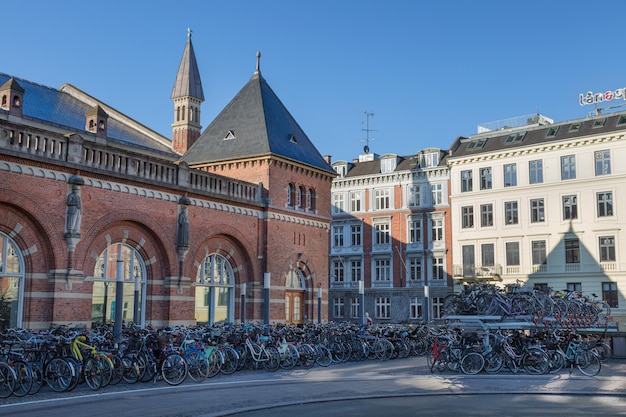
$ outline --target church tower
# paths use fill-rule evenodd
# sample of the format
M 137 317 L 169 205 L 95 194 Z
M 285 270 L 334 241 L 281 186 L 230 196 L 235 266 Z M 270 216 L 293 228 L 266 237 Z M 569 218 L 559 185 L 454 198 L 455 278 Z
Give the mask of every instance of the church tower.
M 200 77 L 196 59 L 191 40 L 192 31 L 188 28 L 188 36 L 187 41 L 179 67 L 171 96 L 174 103 L 174 122 L 172 125 L 172 147 L 175 152 L 182 155 L 191 147 L 201 134 L 200 116 L 201 112 L 201 104 L 204 100 L 204 96 Z

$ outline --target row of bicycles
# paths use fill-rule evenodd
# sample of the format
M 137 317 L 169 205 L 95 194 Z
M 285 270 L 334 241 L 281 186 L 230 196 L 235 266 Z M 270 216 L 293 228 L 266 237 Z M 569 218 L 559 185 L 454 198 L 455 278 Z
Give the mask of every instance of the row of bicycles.
M 56 392 L 69 391 L 83 383 L 93 390 L 120 383 L 155 382 L 162 380 L 171 385 L 179 385 L 188 378 L 199 383 L 220 374 L 229 375 L 244 369 L 262 369 L 273 372 L 279 369 L 310 368 L 316 365 L 325 367 L 334 363 L 370 359 L 385 360 L 426 353 L 426 341 L 416 330 L 405 326 L 396 325 L 367 330 L 363 327 L 348 323 L 298 326 L 275 325 L 265 329 L 262 325 L 244 324 L 168 328 L 162 329 L 139 328 L 131 324 L 124 329 L 121 338 L 115 341 L 110 326 L 102 326 L 87 331 L 62 325 L 46 331 L 33 332 L 21 329 L 10 329 L 0 334 L 0 398 L 36 394 L 45 386 Z
M 282 369 L 322 367 L 349 361 L 377 360 L 381 361 L 426 355 L 432 372 L 449 370 L 471 374 L 481 372 L 494 373 L 506 369 L 516 373 L 521 370 L 532 374 L 555 372 L 567 366 L 576 366 L 585 376 L 600 373 L 600 362 L 610 355 L 610 348 L 602 339 L 586 340 L 575 333 L 556 329 L 530 338 L 519 332 L 487 332 L 481 336 L 461 330 L 453 325 L 411 325 L 399 324 L 364 327 L 353 323 L 332 323 L 291 325 L 277 324 L 267 327 L 253 323 L 155 329 L 138 327 L 131 324 L 125 326 L 120 338 L 113 338 L 112 326 L 100 326 L 89 330 L 60 326 L 48 330 L 35 332 L 22 329 L 10 329 L 0 333 L 0 398 L 37 394 L 43 387 L 55 392 L 71 391 L 82 383 L 94 390 L 121 383 L 156 382 L 161 380 L 175 386 L 188 379 L 199 383 L 218 375 L 229 375 L 239 371 L 260 369 L 272 372 Z
M 594 294 L 590 296 L 583 295 L 581 291 L 555 291 L 550 288 L 538 288 L 530 290 L 524 290 L 520 283 L 510 284 L 502 287 L 492 283 L 474 283 L 465 286 L 461 292 L 448 295 L 444 301 L 444 311 L 446 316 L 463 315 L 481 315 L 525 318 L 529 320 L 539 321 L 547 325 L 554 324 L 560 327 L 590 327 L 604 324 L 611 320 L 611 309 L 608 303 L 600 299 Z
M 586 336 L 569 329 L 552 329 L 534 333 L 531 338 L 527 331 L 498 329 L 480 334 L 476 332 L 467 332 L 458 328 L 443 328 L 436 330 L 431 329 L 429 333 L 430 344 L 427 356 L 431 372 L 439 372 L 452 371 L 472 375 L 482 372 L 490 374 L 497 373 L 503 370 L 514 373 L 522 372 L 532 375 L 555 373 L 569 367 L 570 373 L 575 369 L 584 375 L 593 376 L 599 374 L 603 363 L 611 357 L 611 348 L 604 338 Z

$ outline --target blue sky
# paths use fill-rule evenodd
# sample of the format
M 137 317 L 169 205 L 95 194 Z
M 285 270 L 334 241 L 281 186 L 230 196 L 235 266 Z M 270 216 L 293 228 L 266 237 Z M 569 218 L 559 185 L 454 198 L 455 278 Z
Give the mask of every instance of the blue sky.
M 622 49 L 624 1 L 534 1 L 288 0 L 170 1 L 110 0 L 105 2 L 1 0 L 3 39 L 0 72 L 56 88 L 68 82 L 165 136 L 170 138 L 174 104 L 169 99 L 189 28 L 193 30 L 192 39 L 206 96 L 202 108 L 202 126 L 206 127 L 253 75 L 257 51 L 262 52 L 261 73 L 322 154 L 333 156 L 333 161 L 354 159 L 362 150 L 366 139 L 365 111 L 370 112 L 370 147 L 373 152 L 409 155 L 428 147 L 448 148 L 457 136 L 474 135 L 478 124 L 539 112 L 559 122 L 587 116 L 594 108 L 579 105 L 579 94 L 626 88 L 625 59 Z

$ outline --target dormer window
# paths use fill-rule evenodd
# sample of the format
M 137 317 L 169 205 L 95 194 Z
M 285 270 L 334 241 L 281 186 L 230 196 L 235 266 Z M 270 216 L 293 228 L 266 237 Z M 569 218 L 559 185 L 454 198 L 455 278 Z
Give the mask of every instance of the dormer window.
M 381 168 L 380 166 L 381 173 L 386 173 L 393 172 L 396 168 L 397 162 L 397 158 L 395 157 L 387 157 L 389 158 L 384 158 L 380 160 Z
M 554 127 L 550 127 L 547 132 L 546 135 L 546 137 L 552 137 L 556 136 L 557 132 L 558 132 L 559 128 L 558 126 Z
M 580 123 L 574 123 L 576 124 L 572 124 L 569 129 L 570 132 L 575 132 L 580 130 Z
M 505 143 L 515 143 L 523 141 L 524 138 L 526 134 L 526 132 L 520 132 L 516 133 L 509 135 L 505 141 Z
M 223 140 L 231 140 L 236 138 L 234 130 L 228 130 L 228 131 L 224 137 Z
M 333 168 L 341 178 L 345 177 L 345 176 L 347 173 L 347 165 L 345 164 L 341 164 L 343 165 L 337 165 L 333 166 Z
M 427 153 L 424 153 L 420 155 L 420 167 L 423 168 L 434 167 L 438 165 L 439 163 L 439 153 L 437 152 L 431 152 Z
M 292 143 L 296 143 L 297 144 L 298 142 L 296 136 L 293 134 L 292 133 L 289 137 L 289 141 Z
M 477 149 L 481 148 L 485 145 L 486 141 L 486 139 L 477 139 L 471 141 L 468 146 L 468 150 L 471 149 Z
M 596 119 L 593 124 L 593 128 L 603 127 L 607 119 L 605 118 L 601 118 L 603 119 Z

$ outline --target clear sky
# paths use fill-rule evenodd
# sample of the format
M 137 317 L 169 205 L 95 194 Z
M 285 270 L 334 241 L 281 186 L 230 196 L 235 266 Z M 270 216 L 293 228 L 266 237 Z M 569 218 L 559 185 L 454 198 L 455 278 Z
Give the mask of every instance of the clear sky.
M 426 147 L 448 148 L 456 137 L 475 134 L 478 124 L 539 112 L 559 122 L 587 116 L 594 108 L 579 105 L 579 94 L 626 88 L 626 59 L 622 50 L 625 1 L 544 1 L 293 0 L 185 0 L 29 1 L 0 0 L 2 23 L 1 72 L 56 88 L 67 82 L 169 138 L 174 113 L 170 95 L 190 27 L 205 94 L 201 124 L 206 127 L 254 74 L 257 50 L 261 52 L 261 73 L 323 156 L 331 155 L 334 160 L 350 160 L 361 154 L 367 136 L 365 111 L 373 113 L 369 120 L 370 150 L 379 154 L 411 155 Z

